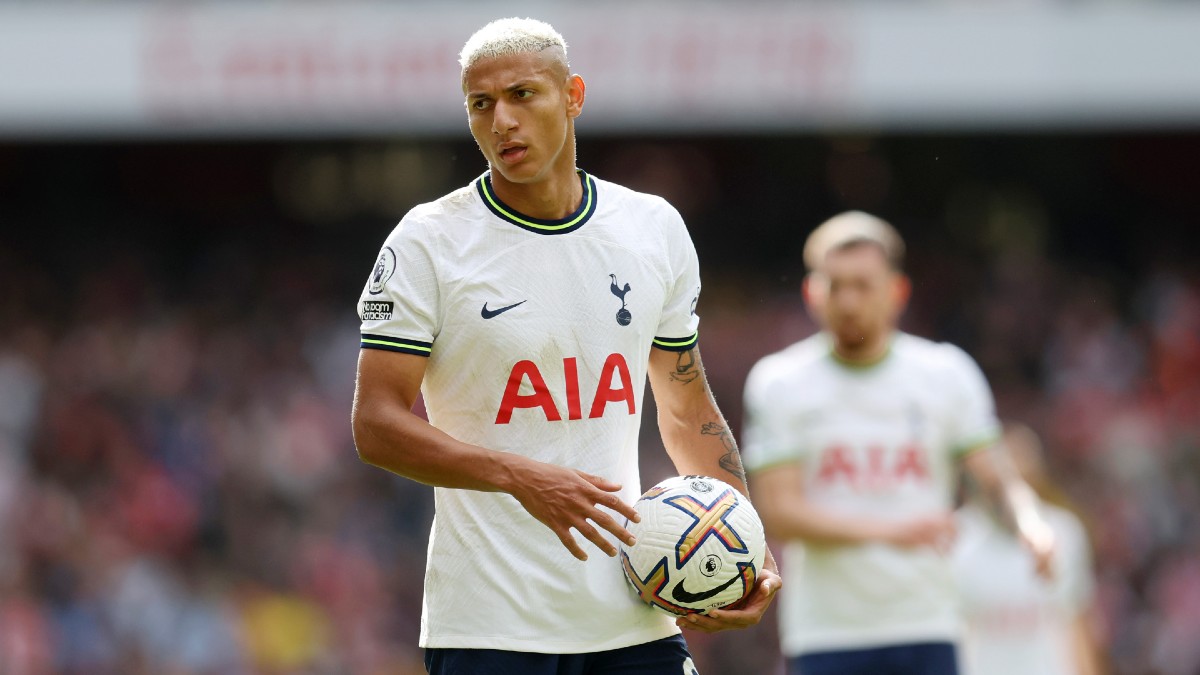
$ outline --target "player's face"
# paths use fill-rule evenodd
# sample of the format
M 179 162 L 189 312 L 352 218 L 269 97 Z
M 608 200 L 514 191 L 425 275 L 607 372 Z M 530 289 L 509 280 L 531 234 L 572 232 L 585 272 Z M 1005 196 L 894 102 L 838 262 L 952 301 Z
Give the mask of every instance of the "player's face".
M 539 53 L 507 55 L 479 60 L 464 73 L 463 84 L 471 132 L 493 171 L 493 179 L 525 184 L 538 182 L 555 171 L 574 172 L 573 120 L 581 111 L 585 87 L 581 78 L 570 75 L 561 59 L 561 52 L 549 49 Z
M 874 245 L 864 244 L 835 250 L 827 254 L 823 265 L 809 277 L 806 287 L 806 297 L 819 319 L 834 336 L 840 346 L 852 350 L 859 345 L 872 345 L 895 328 L 908 297 L 908 280 L 889 265 L 883 250 Z

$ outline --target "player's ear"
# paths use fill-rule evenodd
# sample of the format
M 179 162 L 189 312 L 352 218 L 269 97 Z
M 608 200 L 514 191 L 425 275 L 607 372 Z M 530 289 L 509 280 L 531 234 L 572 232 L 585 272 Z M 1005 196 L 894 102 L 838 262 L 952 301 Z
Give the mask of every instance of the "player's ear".
M 817 273 L 811 272 L 804 276 L 801 290 L 803 298 L 806 304 L 811 307 L 815 307 L 819 304 L 822 294 L 819 288 L 819 281 L 815 278 Z
M 801 289 L 806 312 L 810 319 L 818 325 L 822 325 L 825 302 L 828 295 L 828 281 L 823 276 L 816 272 L 811 272 L 805 275 Z
M 567 107 L 568 117 L 573 118 L 577 117 L 581 114 L 586 92 L 586 86 L 582 77 L 577 74 L 569 75 L 566 85 Z
M 903 309 L 907 304 L 911 296 L 912 288 L 911 279 L 905 274 L 897 271 L 893 285 L 893 300 L 896 307 Z

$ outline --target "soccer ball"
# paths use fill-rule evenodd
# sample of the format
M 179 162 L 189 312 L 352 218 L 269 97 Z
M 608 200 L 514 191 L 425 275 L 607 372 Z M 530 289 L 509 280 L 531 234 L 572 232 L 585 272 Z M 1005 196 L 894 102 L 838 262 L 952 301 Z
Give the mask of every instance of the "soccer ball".
M 766 546 L 763 525 L 751 503 L 729 484 L 714 478 L 702 476 L 679 476 L 662 481 L 645 492 L 633 506 L 642 519 L 638 523 L 626 522 L 626 528 L 637 538 L 634 546 L 620 545 L 620 555 L 626 578 L 641 599 L 655 608 L 677 616 L 700 612 L 733 604 L 751 593 L 764 562 Z

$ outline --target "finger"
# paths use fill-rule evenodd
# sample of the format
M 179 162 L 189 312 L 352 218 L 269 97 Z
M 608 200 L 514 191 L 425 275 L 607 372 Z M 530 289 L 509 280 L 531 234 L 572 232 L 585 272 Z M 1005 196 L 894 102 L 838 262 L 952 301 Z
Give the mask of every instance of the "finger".
M 715 633 L 724 629 L 723 625 L 699 613 L 684 616 L 677 619 L 676 623 L 681 629 L 707 633 Z
M 755 625 L 761 620 L 762 614 L 765 609 L 765 605 L 752 608 L 734 609 L 725 608 L 710 610 L 704 618 L 713 623 L 709 624 L 723 629 L 743 628 Z
M 728 630 L 745 628 L 758 621 L 745 616 L 743 612 L 725 609 L 723 610 L 711 610 L 704 614 L 697 613 L 687 615 L 677 622 L 680 627 L 707 633 L 713 633 Z
M 764 612 L 772 600 L 774 595 L 781 586 L 782 581 L 780 577 L 769 570 L 764 569 L 761 574 L 754 588 L 744 597 L 740 600 L 727 606 L 725 610 L 744 610 Z
M 740 613 L 733 616 L 738 616 L 742 613 L 760 616 L 765 613 L 773 598 L 773 591 L 765 590 L 757 586 L 753 591 L 740 601 L 727 606 L 718 610 L 712 610 L 708 613 L 710 617 L 714 615 L 718 617 L 727 616 L 734 612 Z
M 577 474 L 598 488 L 607 492 L 617 492 L 621 490 L 622 486 L 603 477 L 576 470 Z
M 633 506 L 623 501 L 618 495 L 612 494 L 605 494 L 597 503 L 605 506 L 619 513 L 635 523 L 640 522 L 640 515 Z
M 590 522 L 585 520 L 582 524 L 575 526 L 582 536 L 593 543 L 611 558 L 617 556 L 617 548 L 598 531 L 592 526 Z
M 562 531 L 554 530 L 563 545 L 571 552 L 573 556 L 582 561 L 586 561 L 588 557 L 586 553 L 570 533 L 569 528 Z
M 604 506 L 622 515 L 633 522 L 640 522 L 640 516 L 634 507 L 624 502 L 619 495 L 605 492 L 593 496 L 597 505 Z
M 597 525 L 615 536 L 626 544 L 632 546 L 636 544 L 636 539 L 628 530 L 607 514 L 601 511 L 597 511 L 590 519 Z
M 764 568 L 760 573 L 759 580 L 757 587 L 768 600 L 773 599 L 774 595 L 782 588 L 783 584 L 782 578 L 779 574 L 772 570 Z

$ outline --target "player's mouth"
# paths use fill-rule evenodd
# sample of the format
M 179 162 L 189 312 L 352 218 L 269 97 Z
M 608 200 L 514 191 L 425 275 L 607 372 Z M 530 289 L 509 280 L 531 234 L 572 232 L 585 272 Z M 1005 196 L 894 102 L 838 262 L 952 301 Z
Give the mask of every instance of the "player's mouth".
M 500 151 L 499 156 L 502 161 L 507 164 L 512 164 L 520 161 L 527 155 L 527 146 L 515 144 L 505 143 L 500 146 Z

